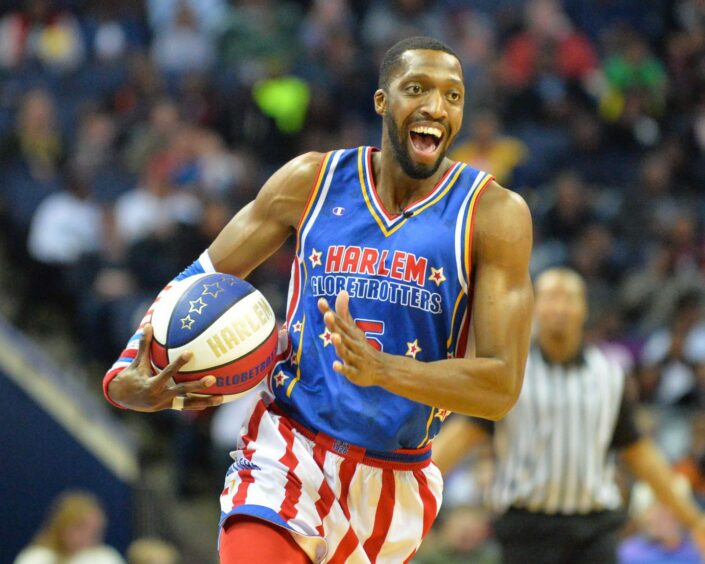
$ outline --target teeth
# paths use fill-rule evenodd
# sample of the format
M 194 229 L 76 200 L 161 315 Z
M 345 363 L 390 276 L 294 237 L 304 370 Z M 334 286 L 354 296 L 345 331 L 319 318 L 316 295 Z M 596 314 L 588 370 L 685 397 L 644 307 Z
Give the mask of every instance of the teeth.
M 412 131 L 418 133 L 431 135 L 439 139 L 441 138 L 443 134 L 442 130 L 433 127 L 423 126 L 416 126 L 412 128 Z

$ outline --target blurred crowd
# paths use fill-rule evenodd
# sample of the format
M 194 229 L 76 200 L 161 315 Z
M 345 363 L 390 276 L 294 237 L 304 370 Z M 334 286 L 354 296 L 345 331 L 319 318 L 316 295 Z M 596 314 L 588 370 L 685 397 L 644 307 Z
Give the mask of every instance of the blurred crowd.
M 125 559 L 114 548 L 104 543 L 104 537 L 108 519 L 99 499 L 91 493 L 79 490 L 66 490 L 57 496 L 48 507 L 43 522 L 30 542 L 13 560 L 14 564 L 180 564 L 180 556 L 176 547 L 158 538 L 143 537 L 133 541 L 127 549 Z
M 3 250 L 17 270 L 15 322 L 25 328 L 52 307 L 63 317 L 83 363 L 96 369 L 96 383 L 163 284 L 190 263 L 278 166 L 300 152 L 379 143 L 381 124 L 372 107 L 378 65 L 386 48 L 400 38 L 421 34 L 445 40 L 458 52 L 465 69 L 467 100 L 464 127 L 451 155 L 494 174 L 500 183 L 524 195 L 532 209 L 536 229 L 532 273 L 557 264 L 571 265 L 588 280 L 591 310 L 589 337 L 617 357 L 630 376 L 630 393 L 644 403 L 676 416 L 659 420 L 654 432 L 672 432 L 672 458 L 681 458 L 696 491 L 705 491 L 705 443 L 685 410 L 705 407 L 705 324 L 702 307 L 705 267 L 705 5 L 702 0 L 193 0 L 93 0 L 28 0 L 0 3 L 0 214 Z M 252 277 L 282 316 L 292 250 L 288 244 Z M 444 521 L 449 540 L 490 534 L 463 504 Z

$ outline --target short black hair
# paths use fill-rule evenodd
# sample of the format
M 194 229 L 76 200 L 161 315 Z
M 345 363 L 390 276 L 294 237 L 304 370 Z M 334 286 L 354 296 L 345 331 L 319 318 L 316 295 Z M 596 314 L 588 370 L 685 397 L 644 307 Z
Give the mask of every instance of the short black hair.
M 391 77 L 398 66 L 402 56 L 406 51 L 413 50 L 428 50 L 441 51 L 450 54 L 459 60 L 457 53 L 450 47 L 442 41 L 426 36 L 416 36 L 401 40 L 387 50 L 380 65 L 379 80 L 378 84 L 380 89 L 386 89 L 391 81 Z

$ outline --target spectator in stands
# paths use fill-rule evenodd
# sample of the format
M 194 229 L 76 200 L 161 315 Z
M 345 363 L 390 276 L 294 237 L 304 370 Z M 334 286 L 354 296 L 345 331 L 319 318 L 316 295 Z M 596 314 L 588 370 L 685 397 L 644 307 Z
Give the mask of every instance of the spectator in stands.
M 174 101 L 167 98 L 163 98 L 155 103 L 150 109 L 148 121 L 139 124 L 131 133 L 125 152 L 125 160 L 128 168 L 134 172 L 141 171 L 152 156 L 166 149 L 171 139 L 183 124 L 181 120 L 178 107 Z
M 302 15 L 297 4 L 288 1 L 260 0 L 245 0 L 231 5 L 223 18 L 220 39 L 220 58 L 224 64 L 237 70 L 241 81 L 249 85 L 266 76 L 273 70 L 278 71 L 289 68 L 297 55 L 301 52 L 297 36 Z
M 445 30 L 443 14 L 434 3 L 428 0 L 384 0 L 372 4 L 366 13 L 361 25 L 362 38 L 367 45 L 377 52 L 385 50 L 395 42 L 405 37 L 420 35 L 428 35 L 443 40 Z
M 705 325 L 701 316 L 701 296 L 699 292 L 694 291 L 685 294 L 679 298 L 670 325 L 654 332 L 647 340 L 641 355 L 642 370 L 640 376 L 644 398 L 662 405 L 693 405 L 697 400 L 699 393 L 698 373 L 705 363 Z
M 591 195 L 588 187 L 576 173 L 570 170 L 564 170 L 555 177 L 554 184 L 554 190 L 553 203 L 548 209 L 541 221 L 541 230 L 544 238 L 557 240 L 566 245 L 572 245 L 577 239 L 596 218 L 590 204 Z
M 78 174 L 74 174 L 69 179 L 66 189 L 49 195 L 39 206 L 32 220 L 29 235 L 29 254 L 36 261 L 48 267 L 59 267 L 66 268 L 76 264 L 84 254 L 100 253 L 104 237 L 103 210 L 92 199 L 90 189 L 85 179 Z M 46 277 L 39 277 L 44 285 Z
M 180 560 L 178 551 L 172 544 L 156 538 L 151 538 L 145 537 L 133 541 L 128 548 L 127 553 L 127 564 L 179 564 Z
M 175 18 L 169 25 L 163 25 L 155 30 L 155 37 L 152 44 L 152 56 L 157 66 L 163 71 L 177 75 L 192 72 L 207 72 L 215 61 L 215 41 L 213 36 L 205 29 L 199 26 L 197 16 L 194 10 L 188 3 L 182 2 L 177 6 Z
M 46 90 L 37 89 L 29 91 L 23 98 L 17 115 L 16 126 L 12 135 L 5 139 L 0 147 L 0 161 L 11 164 L 20 163 L 24 165 L 32 178 L 39 180 L 55 178 L 64 161 L 66 148 L 57 124 L 56 110 L 53 98 Z
M 2 166 L 2 182 L 0 192 L 0 209 L 4 208 L 3 212 L 8 236 L 6 242 L 10 256 L 15 263 L 21 265 L 27 262 L 26 250 L 27 238 L 30 223 L 39 204 L 48 194 L 61 188 L 60 170 L 65 162 L 65 146 L 57 125 L 54 101 L 46 90 L 31 90 L 22 97 L 20 106 L 16 116 L 14 129 L 7 137 L 0 141 L 0 166 Z
M 194 195 L 175 187 L 173 175 L 176 171 L 174 158 L 169 154 L 163 153 L 150 158 L 141 181 L 136 188 L 122 195 L 117 201 L 115 207 L 115 222 L 117 235 L 128 246 L 152 234 L 171 232 L 177 222 L 196 226 L 200 220 L 201 204 Z
M 149 22 L 153 31 L 157 32 L 161 29 L 172 26 L 179 16 L 179 10 L 185 7 L 193 13 L 199 28 L 215 33 L 222 27 L 224 17 L 227 10 L 227 0 L 147 0 L 146 4 Z
M 529 150 L 523 142 L 513 137 L 501 134 L 499 116 L 493 111 L 487 109 L 477 112 L 473 118 L 470 138 L 459 144 L 453 152 L 452 158 L 465 162 L 476 168 L 483 170 L 491 170 L 497 181 L 505 185 L 511 185 L 513 172 L 519 166 L 529 158 Z
M 510 39 L 506 45 L 502 59 L 502 79 L 505 84 L 515 90 L 530 88 L 548 71 L 561 81 L 586 81 L 598 65 L 597 53 L 587 37 L 574 27 L 556 0 L 532 0 L 526 3 L 525 21 L 526 29 Z
M 619 102 L 626 110 L 631 102 L 639 106 L 639 110 L 649 115 L 658 115 L 663 111 L 665 91 L 667 83 L 667 76 L 663 64 L 655 57 L 651 53 L 648 45 L 642 37 L 635 33 L 629 36 L 620 50 L 604 61 L 603 70 L 611 89 L 609 95 L 618 97 L 613 103 Z
M 109 113 L 89 108 L 81 116 L 79 121 L 75 139 L 69 152 L 68 161 L 71 169 L 78 171 L 87 178 L 92 179 L 109 168 L 118 165 L 115 150 L 117 134 L 117 129 L 114 118 Z
M 0 67 L 13 69 L 29 62 L 38 61 L 50 70 L 62 72 L 75 69 L 84 61 L 85 49 L 78 21 L 70 12 L 56 8 L 54 0 L 25 0 L 22 11 L 11 12 L 0 20 Z
M 98 499 L 90 493 L 77 491 L 67 491 L 56 498 L 49 509 L 45 522 L 31 543 L 16 558 L 13 564 L 125 564 L 116 550 L 102 543 L 106 524 L 106 515 Z

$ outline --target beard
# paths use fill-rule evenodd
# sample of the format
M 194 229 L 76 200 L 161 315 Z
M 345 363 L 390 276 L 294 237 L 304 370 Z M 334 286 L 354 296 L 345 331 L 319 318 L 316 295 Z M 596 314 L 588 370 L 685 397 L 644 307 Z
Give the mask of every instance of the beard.
M 397 126 L 388 109 L 383 116 L 383 122 L 386 127 L 395 158 L 406 175 L 413 179 L 418 180 L 429 178 L 437 171 L 445 157 L 446 151 L 442 151 L 434 164 L 430 165 L 422 164 L 414 162 L 409 152 L 408 147 L 402 138 L 401 129 Z

